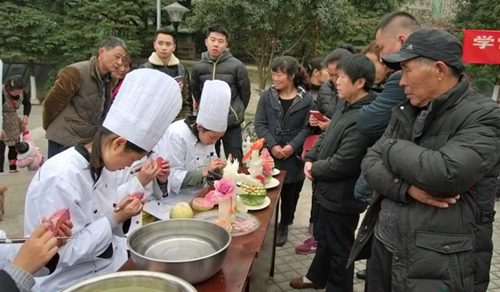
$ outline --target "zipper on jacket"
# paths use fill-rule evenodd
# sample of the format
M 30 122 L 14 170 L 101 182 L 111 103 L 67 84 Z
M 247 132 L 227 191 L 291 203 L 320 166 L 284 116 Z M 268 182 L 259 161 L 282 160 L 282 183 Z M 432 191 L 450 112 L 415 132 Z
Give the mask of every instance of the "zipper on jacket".
M 216 67 L 217 67 L 218 62 L 223 55 L 225 53 L 223 52 L 215 62 L 213 61 L 212 60 L 214 67 L 213 66 L 212 80 L 215 80 Z M 229 107 L 231 111 L 232 111 L 236 118 L 236 122 L 240 121 L 239 120 L 239 117 L 236 112 L 233 108 L 230 101 L 230 103 Z

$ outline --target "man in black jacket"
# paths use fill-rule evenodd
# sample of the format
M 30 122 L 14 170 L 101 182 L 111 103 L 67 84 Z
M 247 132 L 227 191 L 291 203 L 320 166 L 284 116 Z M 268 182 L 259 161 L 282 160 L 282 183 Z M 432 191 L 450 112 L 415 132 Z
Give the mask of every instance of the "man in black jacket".
M 155 40 L 153 44 L 155 50 L 148 59 L 148 62 L 144 63 L 140 68 L 150 68 L 158 70 L 174 78 L 179 84 L 181 88 L 181 93 L 183 101 L 181 110 L 175 120 L 182 120 L 193 114 L 193 101 L 190 88 L 190 78 L 188 70 L 180 63 L 179 59 L 175 56 L 174 52 L 176 48 L 176 35 L 174 31 L 166 27 L 162 27 L 155 32 Z
M 421 29 L 411 34 L 398 52 L 381 57 L 388 66 L 396 69 L 400 62 L 404 72 L 400 83 L 404 88 L 408 99 L 393 109 L 391 121 L 383 136 L 368 152 L 362 163 L 363 172 L 368 182 L 379 193 L 374 197 L 365 217 L 349 260 L 349 266 L 362 251 L 366 243 L 372 240 L 371 257 L 367 270 L 367 291 L 487 291 L 492 252 L 492 222 L 494 218 L 494 199 L 500 171 L 500 109 L 494 101 L 474 91 L 470 86 L 466 75 L 462 73 L 462 49 L 460 41 L 447 32 L 431 29 Z
M 226 133 L 216 144 L 216 151 L 220 157 L 220 144 L 222 140 L 226 157 L 230 154 L 236 159 L 240 161 L 243 155 L 242 146 L 241 124 L 244 120 L 244 115 L 251 96 L 250 83 L 245 65 L 230 53 L 228 48 L 228 30 L 223 26 L 219 25 L 215 25 L 208 28 L 207 38 L 205 42 L 208 50 L 202 54 L 202 59 L 194 65 L 192 75 L 192 90 L 195 101 L 199 104 L 203 87 L 205 81 L 218 79 L 227 82 L 231 89 L 231 102 L 228 117 L 228 125 Z
M 290 286 L 297 289 L 308 288 L 323 288 L 327 285 L 327 291 L 353 291 L 353 267 L 345 269 L 349 253 L 354 242 L 354 234 L 360 215 L 365 209 L 367 205 L 353 198 L 354 186 L 360 174 L 360 164 L 367 150 L 376 140 L 360 135 L 356 125 L 357 115 L 361 107 L 370 103 L 375 99 L 375 94 L 369 92 L 373 84 L 375 76 L 375 66 L 366 56 L 357 54 L 342 59 L 337 66 L 340 72 L 336 85 L 342 108 L 335 111 L 332 118 L 335 122 L 330 124 L 325 133 L 322 134 L 312 149 L 307 153 L 304 174 L 313 182 L 313 191 L 319 203 L 319 217 L 315 235 L 318 242 L 316 254 L 306 277 L 297 278 L 290 281 Z

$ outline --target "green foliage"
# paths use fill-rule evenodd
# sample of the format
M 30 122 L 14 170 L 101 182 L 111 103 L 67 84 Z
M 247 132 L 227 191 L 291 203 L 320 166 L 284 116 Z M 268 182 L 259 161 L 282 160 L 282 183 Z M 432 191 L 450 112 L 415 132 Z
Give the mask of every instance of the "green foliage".
M 456 0 L 459 6 L 455 21 L 455 27 L 460 28 L 483 30 L 498 30 L 500 27 L 500 19 L 498 16 L 500 13 L 500 0 L 472 0 L 468 1 L 460 0 Z M 474 87 L 483 93 L 488 95 L 491 94 L 493 84 L 500 84 L 500 65 L 467 64 L 467 72 L 472 78 Z M 463 39 L 463 34 L 459 33 L 458 37 Z

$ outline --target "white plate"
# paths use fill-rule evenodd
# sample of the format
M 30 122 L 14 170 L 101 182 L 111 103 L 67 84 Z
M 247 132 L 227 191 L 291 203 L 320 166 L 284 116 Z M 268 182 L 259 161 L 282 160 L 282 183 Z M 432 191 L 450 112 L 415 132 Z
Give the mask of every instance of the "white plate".
M 269 189 L 279 186 L 279 181 L 277 179 L 273 178 L 265 185 L 266 189 Z
M 276 168 L 273 168 L 273 171 L 272 176 L 276 176 L 280 174 L 280 170 Z
M 270 205 L 271 201 L 269 197 L 266 196 L 266 197 L 263 203 L 259 205 L 255 206 L 250 206 L 243 203 L 246 206 L 247 210 L 251 211 L 260 210 L 265 208 Z M 239 196 L 238 195 L 238 200 L 241 200 Z

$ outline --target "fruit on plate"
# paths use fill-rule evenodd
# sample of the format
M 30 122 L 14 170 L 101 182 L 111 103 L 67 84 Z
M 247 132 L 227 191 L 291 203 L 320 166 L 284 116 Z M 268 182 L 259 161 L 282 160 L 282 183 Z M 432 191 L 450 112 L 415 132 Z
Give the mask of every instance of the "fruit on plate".
M 170 218 L 173 219 L 192 219 L 194 216 L 193 211 L 188 203 L 182 202 L 180 202 L 171 208 L 170 213 Z
M 47 219 L 51 224 L 51 226 L 47 229 L 53 232 L 56 236 L 58 236 L 58 232 L 62 224 L 68 220 L 70 220 L 70 215 L 69 208 L 65 207 L 62 207 L 61 209 L 53 214 Z
M 240 193 L 240 198 L 243 203 L 250 206 L 256 206 L 261 205 L 264 201 L 267 195 L 266 187 L 262 186 L 251 186 L 244 182 L 243 181 L 240 185 L 241 195 Z
M 197 211 L 206 211 L 210 210 L 214 208 L 214 203 L 204 198 L 194 198 L 192 202 L 192 208 Z
M 143 200 L 144 198 L 144 193 L 134 193 L 133 195 L 134 199 Z
M 273 159 L 270 154 L 268 149 L 267 148 L 263 148 L 261 152 L 261 156 L 260 157 L 263 162 L 263 165 L 267 165 L 267 166 L 271 167 L 271 169 L 275 167 L 275 164 Z
M 270 182 L 273 176 L 273 168 L 268 165 L 264 164 L 263 165 L 263 173 L 265 177 L 265 181 L 266 183 Z

